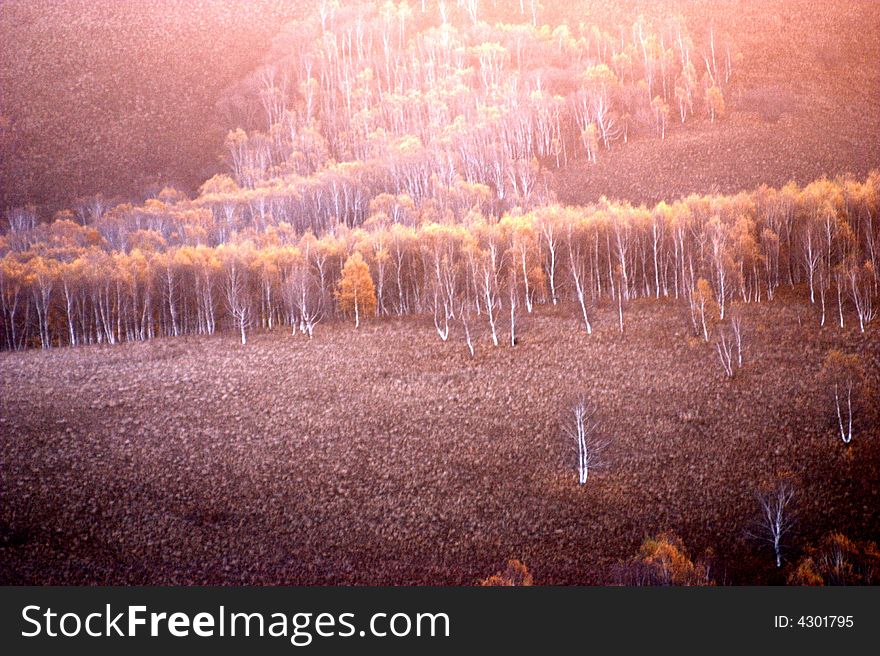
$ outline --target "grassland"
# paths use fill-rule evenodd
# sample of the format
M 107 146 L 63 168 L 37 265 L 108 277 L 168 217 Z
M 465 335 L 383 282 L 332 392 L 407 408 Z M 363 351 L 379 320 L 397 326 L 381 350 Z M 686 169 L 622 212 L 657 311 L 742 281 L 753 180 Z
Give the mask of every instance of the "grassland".
M 876 377 L 880 356 L 876 327 L 866 334 L 819 327 L 811 308 L 783 295 L 771 304 L 742 308 L 747 340 L 746 365 L 732 381 L 724 378 L 711 345 L 690 337 L 685 310 L 674 302 L 641 301 L 627 309 L 627 333 L 619 334 L 613 308 L 600 308 L 593 336 L 578 331 L 574 307 L 540 308 L 524 320 L 518 346 L 493 348 L 484 334 L 471 360 L 459 334 L 441 343 L 428 319 L 372 320 L 359 330 L 339 323 L 321 324 L 314 340 L 277 332 L 258 334 L 243 348 L 233 336 L 163 339 L 151 343 L 0 354 L 0 579 L 3 583 L 470 584 L 500 568 L 509 556 L 525 560 L 540 584 L 612 583 L 614 564 L 632 554 L 645 536 L 665 529 L 677 532 L 697 557 L 711 549 L 714 575 L 722 583 L 782 583 L 768 550 L 745 536 L 757 512 L 755 489 L 782 473 L 797 480 L 797 528 L 788 556 L 831 529 L 859 538 L 876 538 L 880 524 L 880 420 L 877 407 L 860 406 L 854 442 L 847 447 L 835 435 L 833 407 L 817 375 L 829 347 L 857 352 Z M 584 390 L 597 405 L 600 430 L 612 440 L 607 468 L 578 488 L 573 447 L 561 433 L 563 413 L 576 392 Z

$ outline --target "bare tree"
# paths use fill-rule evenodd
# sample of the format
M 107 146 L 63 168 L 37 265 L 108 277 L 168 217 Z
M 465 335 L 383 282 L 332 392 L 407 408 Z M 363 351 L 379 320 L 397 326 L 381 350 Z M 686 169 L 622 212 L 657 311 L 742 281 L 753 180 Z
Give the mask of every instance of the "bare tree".
M 605 464 L 603 453 L 611 442 L 607 439 L 601 438 L 598 434 L 598 425 L 595 419 L 595 409 L 585 396 L 581 395 L 577 399 L 569 412 L 565 428 L 565 434 L 576 442 L 578 457 L 578 464 L 579 484 L 584 485 L 587 481 L 589 473 L 592 469 L 601 468 Z
M 734 375 L 734 358 L 733 353 L 734 341 L 723 331 L 719 331 L 719 337 L 716 343 L 716 349 L 724 371 L 727 378 L 732 378 Z
M 853 439 L 853 429 L 854 405 L 859 394 L 862 390 L 864 381 L 864 372 L 860 358 L 854 354 L 845 354 L 837 350 L 830 350 L 824 361 L 821 377 L 824 384 L 833 391 L 836 413 L 840 435 L 843 442 L 848 444 Z
M 251 315 L 250 298 L 248 293 L 243 264 L 233 257 L 228 260 L 225 267 L 224 291 L 228 308 L 237 328 L 239 329 L 242 345 L 246 344 L 246 329 L 250 324 Z
M 470 330 L 470 319 L 471 303 L 465 300 L 462 300 L 458 308 L 458 317 L 462 324 L 466 343 L 471 357 L 472 359 L 474 356 L 474 347 L 472 337 Z
M 741 318 L 738 314 L 731 318 L 730 324 L 733 340 L 736 346 L 737 358 L 737 363 L 739 368 L 742 368 L 744 359 L 743 358 L 744 347 L 743 346 L 743 330 Z
M 777 568 L 782 567 L 782 556 L 787 536 L 791 533 L 794 527 L 794 514 L 791 507 L 795 492 L 793 484 L 783 479 L 774 487 L 757 494 L 760 510 L 760 516 L 755 527 L 748 535 L 754 539 L 770 544 L 773 549 Z

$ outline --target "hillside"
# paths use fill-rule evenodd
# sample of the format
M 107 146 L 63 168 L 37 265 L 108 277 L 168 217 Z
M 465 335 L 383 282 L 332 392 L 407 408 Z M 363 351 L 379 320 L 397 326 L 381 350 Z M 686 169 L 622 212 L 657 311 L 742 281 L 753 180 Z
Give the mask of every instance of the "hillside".
M 696 124 L 689 130 L 671 132 L 662 146 L 655 139 L 636 142 L 616 149 L 592 166 L 573 166 L 559 173 L 556 189 L 561 202 L 575 203 L 602 195 L 639 202 L 651 202 L 693 193 L 730 193 L 764 184 L 780 187 L 792 179 L 802 184 L 819 177 L 847 172 L 862 176 L 880 161 L 880 18 L 876 2 L 829 2 L 818 12 L 813 2 L 769 2 L 723 2 L 729 10 L 713 15 L 720 26 L 734 34 L 744 57 L 728 96 L 730 110 L 724 125 Z M 690 3 L 689 10 L 696 12 L 701 3 Z
M 35 203 L 53 210 L 100 191 L 107 197 L 138 198 L 169 183 L 192 194 L 207 177 L 222 169 L 223 137 L 230 124 L 217 107 L 228 95 L 226 90 L 245 78 L 271 51 L 273 39 L 300 10 L 296 1 L 243 2 L 156 0 L 148 2 L 36 2 L 11 0 L 0 7 L 0 114 L 3 118 L 0 166 L 0 203 L 5 207 Z M 697 33 L 710 23 L 721 33 L 733 34 L 743 56 L 728 97 L 728 120 L 722 125 L 694 124 L 690 130 L 673 130 L 663 145 L 647 136 L 604 154 L 596 165 L 574 164 L 563 169 L 554 185 L 562 202 L 587 202 L 602 194 L 641 203 L 691 192 L 734 191 L 764 183 L 780 185 L 793 178 L 802 183 L 822 175 L 850 172 L 861 176 L 878 163 L 880 82 L 880 27 L 874 2 L 827 2 L 819 13 L 812 2 L 725 2 L 708 16 L 703 3 L 677 0 L 660 3 L 594 3 L 582 1 L 542 12 L 549 23 L 563 19 L 555 11 L 584 21 L 625 22 L 647 9 L 671 15 L 679 11 Z M 504 2 L 482 3 L 488 19 L 501 15 Z
M 245 2 L 166 0 L 11 0 L 0 3 L 0 116 L 4 117 L 0 163 L 0 206 L 32 204 L 68 207 L 78 197 L 102 193 L 108 197 L 135 197 L 157 185 L 174 184 L 193 191 L 216 168 L 224 134 L 215 106 L 224 89 L 238 80 L 259 63 L 280 24 L 296 16 L 298 1 L 260 0 Z

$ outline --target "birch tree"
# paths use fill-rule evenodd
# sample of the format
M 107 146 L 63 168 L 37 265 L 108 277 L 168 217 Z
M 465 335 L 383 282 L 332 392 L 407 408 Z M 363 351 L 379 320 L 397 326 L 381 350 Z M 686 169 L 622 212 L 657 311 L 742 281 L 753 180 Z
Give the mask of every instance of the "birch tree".
M 773 551 L 776 567 L 781 569 L 783 560 L 783 554 L 787 546 L 787 541 L 795 525 L 795 517 L 792 506 L 795 490 L 793 484 L 786 480 L 782 480 L 772 487 L 757 494 L 757 499 L 759 507 L 759 517 L 754 528 L 750 533 L 751 538 L 770 545 Z
M 247 343 L 246 330 L 250 326 L 252 315 L 251 300 L 248 287 L 248 274 L 246 264 L 241 255 L 236 249 L 225 249 L 222 256 L 224 275 L 224 295 L 228 311 L 235 325 L 239 332 L 242 346 Z
M 573 219 L 567 224 L 568 232 L 567 244 L 569 259 L 569 270 L 575 287 L 575 291 L 581 312 L 581 317 L 588 335 L 592 334 L 592 327 L 588 315 L 586 301 L 586 274 L 588 249 L 585 243 L 586 237 L 580 221 Z
M 856 354 L 847 355 L 838 350 L 831 350 L 827 355 L 824 362 L 821 376 L 823 384 L 829 388 L 833 397 L 839 433 L 842 441 L 846 444 L 851 443 L 853 436 L 853 424 L 854 412 L 858 398 L 858 394 L 862 391 L 864 374 L 860 358 Z
M 576 443 L 577 458 L 578 480 L 580 486 L 586 484 L 590 472 L 605 465 L 604 454 L 611 441 L 600 436 L 598 430 L 598 424 L 595 420 L 595 408 L 584 395 L 580 395 L 568 411 L 568 415 L 564 427 L 564 431 L 568 438 Z

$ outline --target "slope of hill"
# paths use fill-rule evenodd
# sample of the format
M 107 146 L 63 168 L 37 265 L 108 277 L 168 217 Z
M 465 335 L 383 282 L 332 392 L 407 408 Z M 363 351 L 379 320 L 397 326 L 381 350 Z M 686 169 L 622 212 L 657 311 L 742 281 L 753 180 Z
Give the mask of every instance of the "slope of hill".
M 560 201 L 570 203 L 584 202 L 602 195 L 639 202 L 651 202 L 693 193 L 730 193 L 764 184 L 780 187 L 792 179 L 802 184 L 819 177 L 850 173 L 861 177 L 880 162 L 880 6 L 869 1 L 823 3 L 819 11 L 814 2 L 795 1 L 752 2 L 742 0 L 714 4 L 717 9 L 706 16 L 706 3 L 687 2 L 682 9 L 733 34 L 744 57 L 727 95 L 728 115 L 721 125 L 710 125 L 708 121 L 696 122 L 670 132 L 662 145 L 657 139 L 637 141 L 614 149 L 593 165 L 578 164 L 560 172 L 555 188 Z
M 165 0 L 13 0 L 0 2 L 0 115 L 4 118 L 0 172 L 0 207 L 30 203 L 69 204 L 75 197 L 97 193 L 127 197 L 141 193 L 149 185 L 170 182 L 192 190 L 216 167 L 223 136 L 214 108 L 223 90 L 258 64 L 279 25 L 295 16 L 299 0 L 259 0 L 252 2 Z
M 301 13 L 298 0 L 262 0 L 258 2 L 155 0 L 149 2 L 11 1 L 0 4 L 0 204 L 6 207 L 32 202 L 57 208 L 90 193 L 130 197 L 169 182 L 190 192 L 219 168 L 225 126 L 215 107 L 226 89 L 259 65 L 283 24 Z M 876 4 L 868 1 L 824 3 L 820 12 L 807 0 L 760 2 L 736 0 L 711 6 L 690 0 L 666 0 L 669 15 L 679 12 L 698 29 L 710 24 L 734 36 L 744 57 L 728 97 L 728 119 L 718 126 L 700 122 L 672 132 L 662 147 L 655 138 L 617 146 L 592 166 L 579 162 L 560 172 L 554 186 L 562 202 L 586 202 L 601 194 L 641 202 L 690 192 L 733 191 L 763 183 L 779 185 L 792 178 L 804 182 L 819 175 L 851 172 L 861 176 L 878 163 L 880 84 L 880 23 Z M 635 2 L 598 3 L 585 1 L 563 9 L 585 20 L 630 18 L 648 7 Z M 503 2 L 484 3 L 488 17 L 500 16 Z

